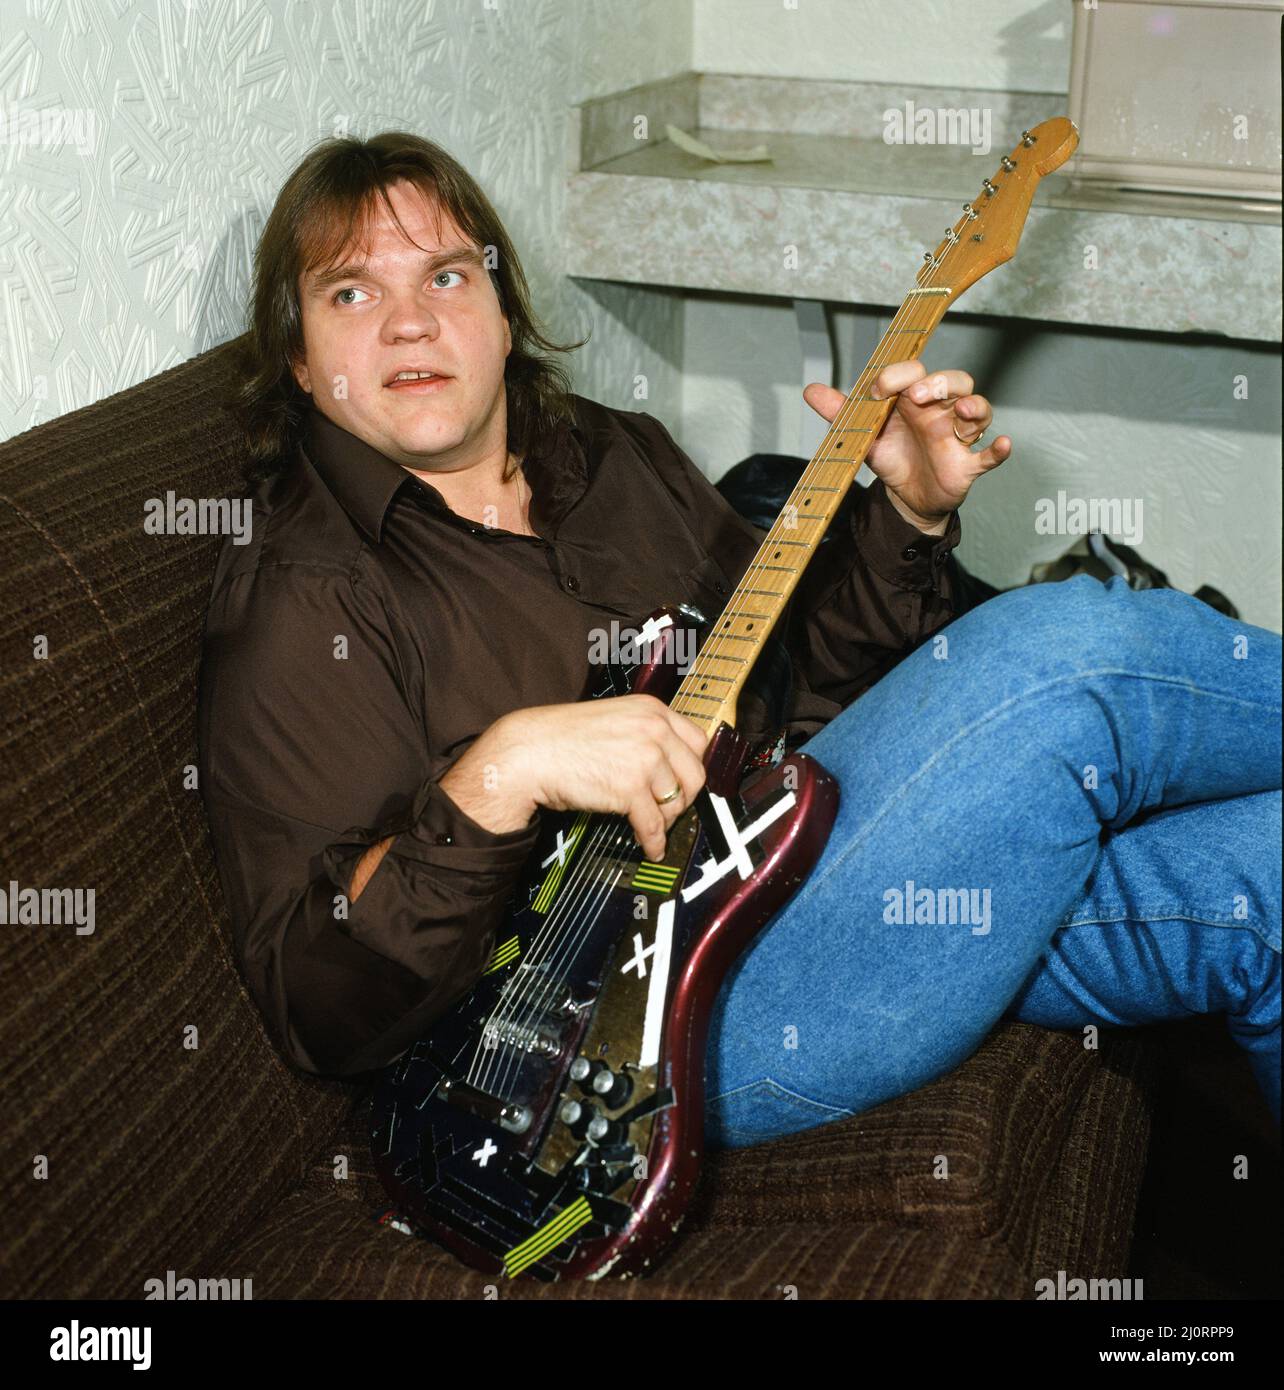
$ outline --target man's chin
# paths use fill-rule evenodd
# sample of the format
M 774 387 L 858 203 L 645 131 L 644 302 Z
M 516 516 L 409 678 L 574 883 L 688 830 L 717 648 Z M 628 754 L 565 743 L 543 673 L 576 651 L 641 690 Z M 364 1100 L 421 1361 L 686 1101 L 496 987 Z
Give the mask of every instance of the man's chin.
M 402 463 L 413 468 L 432 468 L 434 460 L 447 456 L 463 442 L 463 430 L 451 427 L 441 427 L 417 429 L 404 427 L 388 429 L 389 441 Z

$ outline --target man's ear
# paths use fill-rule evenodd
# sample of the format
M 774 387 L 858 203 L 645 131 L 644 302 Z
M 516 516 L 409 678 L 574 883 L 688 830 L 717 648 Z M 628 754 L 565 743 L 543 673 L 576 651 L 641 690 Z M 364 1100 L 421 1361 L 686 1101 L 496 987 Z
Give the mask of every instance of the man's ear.
M 310 374 L 305 363 L 301 358 L 296 357 L 291 359 L 291 368 L 295 379 L 301 390 L 307 394 L 311 394 Z

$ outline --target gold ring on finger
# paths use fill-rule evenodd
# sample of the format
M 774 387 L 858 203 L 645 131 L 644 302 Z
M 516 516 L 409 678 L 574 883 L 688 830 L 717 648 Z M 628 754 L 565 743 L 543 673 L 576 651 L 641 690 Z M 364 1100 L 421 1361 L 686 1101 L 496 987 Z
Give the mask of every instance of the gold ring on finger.
M 957 419 L 952 427 L 956 438 L 962 443 L 970 447 L 980 442 L 986 432 L 986 428 L 982 428 L 976 437 L 972 439 L 966 439 L 959 433 Z
M 680 783 L 664 796 L 656 799 L 657 805 L 664 805 L 674 800 L 681 795 L 682 787 Z

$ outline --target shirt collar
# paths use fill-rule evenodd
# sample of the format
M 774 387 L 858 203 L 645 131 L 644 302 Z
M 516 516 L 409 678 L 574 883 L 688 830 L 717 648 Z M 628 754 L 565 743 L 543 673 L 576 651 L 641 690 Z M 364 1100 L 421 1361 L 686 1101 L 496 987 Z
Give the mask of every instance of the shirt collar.
M 333 421 L 311 405 L 305 411 L 301 439 L 302 452 L 345 511 L 369 539 L 380 543 L 388 508 L 402 488 L 417 481 L 415 475 Z M 531 523 L 542 535 L 553 529 L 586 488 L 590 471 L 588 446 L 591 432 L 582 425 L 578 396 L 571 396 L 577 418 L 557 423 L 548 452 L 531 451 L 522 464 L 531 493 Z M 426 484 L 422 495 L 437 509 L 447 508 L 439 493 Z

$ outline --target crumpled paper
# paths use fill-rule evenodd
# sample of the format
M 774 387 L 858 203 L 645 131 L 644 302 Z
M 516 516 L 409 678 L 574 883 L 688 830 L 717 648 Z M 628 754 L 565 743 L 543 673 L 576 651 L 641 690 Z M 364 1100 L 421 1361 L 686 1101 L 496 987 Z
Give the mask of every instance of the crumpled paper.
M 667 137 L 673 144 L 698 157 L 717 163 L 744 162 L 774 162 L 767 147 L 761 144 L 745 150 L 720 152 L 672 124 L 666 124 L 665 129 Z

